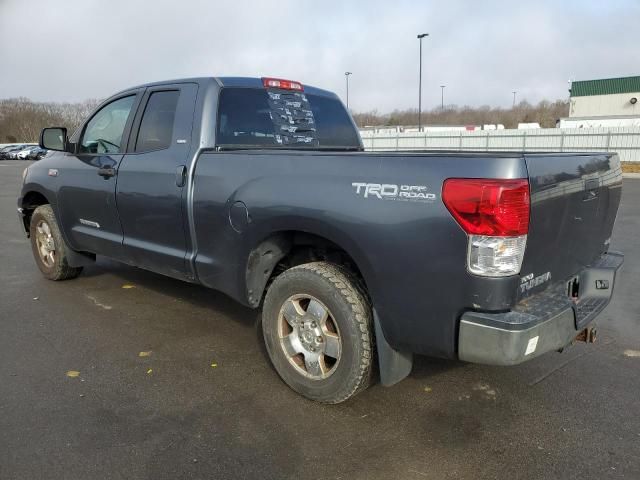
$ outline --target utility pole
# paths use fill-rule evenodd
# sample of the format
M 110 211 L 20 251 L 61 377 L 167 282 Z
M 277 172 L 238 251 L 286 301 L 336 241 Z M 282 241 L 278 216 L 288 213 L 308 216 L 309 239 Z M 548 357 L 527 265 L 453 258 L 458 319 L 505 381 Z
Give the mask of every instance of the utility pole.
M 440 85 L 441 91 L 441 111 L 444 111 L 444 90 L 446 86 L 447 85 Z
M 352 72 L 347 71 L 345 72 L 346 84 L 346 102 L 347 110 L 349 110 L 349 76 L 352 75 Z
M 515 108 L 516 102 L 516 97 L 517 91 L 513 91 L 512 94 L 513 92 L 513 108 Z
M 418 127 L 420 133 L 422 131 L 421 116 L 421 103 L 422 81 L 422 39 L 430 34 L 424 33 L 422 34 L 418 34 L 417 37 L 419 40 L 420 49 L 419 47 L 419 98 L 418 121 Z

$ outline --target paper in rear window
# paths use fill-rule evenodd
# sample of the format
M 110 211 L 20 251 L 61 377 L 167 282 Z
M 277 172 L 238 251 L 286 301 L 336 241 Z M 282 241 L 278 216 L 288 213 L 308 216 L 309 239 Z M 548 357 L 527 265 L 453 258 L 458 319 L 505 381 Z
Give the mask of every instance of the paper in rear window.
M 316 147 L 359 148 L 360 144 L 356 129 L 345 109 L 337 99 L 318 95 L 274 89 L 235 88 L 231 87 L 221 90 L 219 105 L 217 144 L 250 147 L 263 146 L 289 148 L 302 147 L 311 148 Z

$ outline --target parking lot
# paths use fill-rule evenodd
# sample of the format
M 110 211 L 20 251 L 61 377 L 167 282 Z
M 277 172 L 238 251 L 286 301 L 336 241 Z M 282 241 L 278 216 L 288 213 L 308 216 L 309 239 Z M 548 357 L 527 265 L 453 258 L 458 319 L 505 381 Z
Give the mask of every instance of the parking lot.
M 612 303 L 598 319 L 599 337 L 595 345 L 577 344 L 561 354 L 552 353 L 514 368 L 491 367 L 417 357 L 412 375 L 391 389 L 376 385 L 343 405 L 325 406 L 305 400 L 284 385 L 269 364 L 254 324 L 258 313 L 238 305 L 219 293 L 102 259 L 75 280 L 54 283 L 44 279 L 33 262 L 29 243 L 19 229 L 15 211 L 22 170 L 28 162 L 2 161 L 0 169 L 0 479 L 62 478 L 67 479 L 289 478 L 398 479 L 567 479 L 640 478 L 640 179 L 626 179 L 611 248 L 627 255 Z

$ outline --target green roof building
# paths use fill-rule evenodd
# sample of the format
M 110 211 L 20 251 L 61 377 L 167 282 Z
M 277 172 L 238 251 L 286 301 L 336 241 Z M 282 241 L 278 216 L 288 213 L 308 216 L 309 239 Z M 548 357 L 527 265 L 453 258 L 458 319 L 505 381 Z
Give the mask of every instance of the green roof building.
M 640 106 L 638 102 L 640 98 L 640 76 L 626 77 L 580 81 L 573 81 L 570 90 L 570 117 L 607 117 L 630 116 L 640 116 Z

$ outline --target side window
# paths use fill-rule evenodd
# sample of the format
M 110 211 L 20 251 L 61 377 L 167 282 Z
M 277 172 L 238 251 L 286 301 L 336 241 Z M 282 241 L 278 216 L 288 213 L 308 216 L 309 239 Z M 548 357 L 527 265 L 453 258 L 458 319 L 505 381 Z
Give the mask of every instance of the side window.
M 152 93 L 149 98 L 142 118 L 135 146 L 135 152 L 140 152 L 165 149 L 170 146 L 172 139 L 175 115 L 180 92 L 176 91 L 161 91 Z
M 121 151 L 122 136 L 135 99 L 135 95 L 131 95 L 114 101 L 105 106 L 95 114 L 86 126 L 80 144 L 80 151 L 86 153 L 107 153 L 105 154 L 118 153 Z

